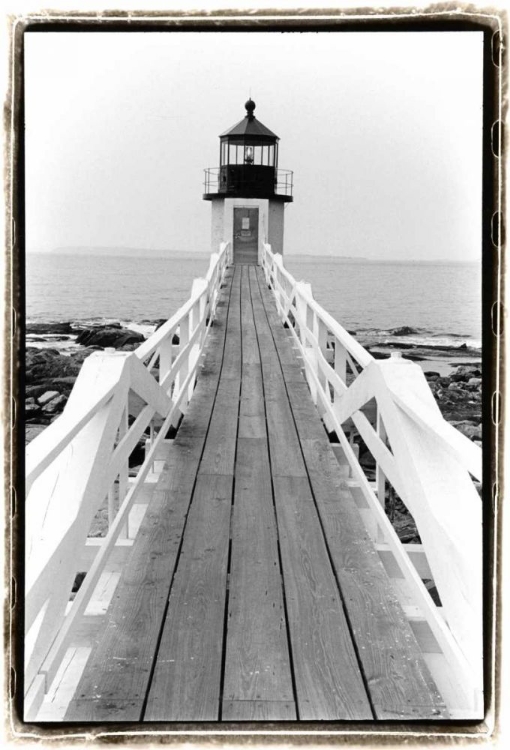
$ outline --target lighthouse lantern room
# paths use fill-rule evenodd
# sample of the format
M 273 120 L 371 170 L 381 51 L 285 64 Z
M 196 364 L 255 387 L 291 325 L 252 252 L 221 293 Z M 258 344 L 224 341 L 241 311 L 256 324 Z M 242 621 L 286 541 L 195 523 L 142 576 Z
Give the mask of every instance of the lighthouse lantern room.
M 221 242 L 229 241 L 233 243 L 234 263 L 258 263 L 262 243 L 267 242 L 272 246 L 274 252 L 283 253 L 283 218 L 285 205 L 292 201 L 293 175 L 291 171 L 278 169 L 278 137 L 254 116 L 255 104 L 250 98 L 245 105 L 247 114 L 243 119 L 220 136 L 220 167 L 205 169 L 205 189 L 203 198 L 212 202 L 212 250 L 216 252 Z

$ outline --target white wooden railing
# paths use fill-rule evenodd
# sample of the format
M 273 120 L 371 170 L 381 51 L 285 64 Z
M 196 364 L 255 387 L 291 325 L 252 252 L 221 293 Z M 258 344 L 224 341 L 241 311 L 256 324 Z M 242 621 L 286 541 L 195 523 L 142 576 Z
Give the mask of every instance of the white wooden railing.
M 84 612 L 112 551 L 126 532 L 129 514 L 154 461 L 156 454 L 170 427 L 176 425 L 192 395 L 200 359 L 227 266 L 232 262 L 230 243 L 224 243 L 217 254 L 212 255 L 206 278 L 194 280 L 190 297 L 183 307 L 134 352 L 108 351 L 94 353 L 85 360 L 63 414 L 28 445 L 26 456 L 26 489 L 25 681 L 28 706 L 36 707 L 53 679 L 80 617 Z M 93 517 L 108 498 L 109 529 L 71 606 L 68 601 Z M 129 478 L 128 458 L 149 427 L 150 431 L 149 450 L 134 480 Z
M 373 540 L 388 545 L 404 577 L 411 585 L 425 617 L 465 695 L 465 705 L 479 713 L 482 705 L 482 516 L 481 501 L 473 481 L 482 479 L 482 454 L 479 448 L 444 420 L 419 366 L 397 355 L 385 360 L 376 360 L 335 320 L 314 299 L 309 284 L 296 281 L 283 265 L 283 259 L 266 244 L 262 253 L 262 264 L 267 282 L 274 292 L 280 317 L 288 326 L 303 362 L 310 391 L 328 430 L 336 433 L 351 467 L 353 478 L 361 489 L 375 519 Z M 442 604 L 441 613 L 434 603 L 385 513 L 385 498 L 387 485 L 392 486 L 414 518 Z M 376 461 L 375 483 L 370 481 L 357 459 L 352 442 L 356 431 Z

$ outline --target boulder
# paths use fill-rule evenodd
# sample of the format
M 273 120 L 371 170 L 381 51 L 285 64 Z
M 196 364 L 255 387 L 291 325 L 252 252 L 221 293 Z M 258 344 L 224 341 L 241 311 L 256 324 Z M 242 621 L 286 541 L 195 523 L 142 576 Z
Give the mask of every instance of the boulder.
M 63 395 L 59 395 L 47 403 L 43 408 L 43 412 L 46 414 L 53 414 L 60 413 L 63 409 L 67 401 L 67 397 Z
M 127 344 L 134 343 L 140 343 L 145 341 L 145 337 L 141 333 L 127 329 L 108 325 L 110 326 L 87 329 L 83 330 L 76 339 L 76 343 L 86 346 L 97 346 L 103 348 L 112 347 L 117 349 Z
M 45 380 L 54 380 L 55 378 L 70 377 L 76 377 L 81 367 L 82 362 L 73 357 L 61 355 L 57 350 L 44 350 L 44 355 L 27 355 L 26 362 L 26 370 L 25 374 L 26 382 L 29 385 Z
M 467 381 L 468 383 L 468 385 L 475 386 L 481 386 L 482 380 L 480 377 L 472 377 Z
M 40 406 L 43 406 L 47 404 L 60 395 L 58 391 L 48 391 L 38 398 L 38 402 Z

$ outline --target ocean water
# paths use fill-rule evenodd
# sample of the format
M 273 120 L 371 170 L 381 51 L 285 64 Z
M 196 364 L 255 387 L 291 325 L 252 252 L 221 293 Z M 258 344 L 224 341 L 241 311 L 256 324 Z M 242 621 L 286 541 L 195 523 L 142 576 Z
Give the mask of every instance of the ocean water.
M 316 299 L 348 330 L 357 331 L 360 339 L 377 338 L 383 341 L 389 329 L 408 325 L 414 330 L 404 338 L 409 343 L 480 346 L 481 332 L 481 269 L 479 264 L 356 261 L 288 256 L 284 263 L 296 279 L 310 282 Z M 120 320 L 127 323 L 143 324 L 151 320 L 170 317 L 188 298 L 193 278 L 205 275 L 208 265 L 207 255 L 177 255 L 166 257 L 140 257 L 49 253 L 26 255 L 26 312 L 28 321 Z

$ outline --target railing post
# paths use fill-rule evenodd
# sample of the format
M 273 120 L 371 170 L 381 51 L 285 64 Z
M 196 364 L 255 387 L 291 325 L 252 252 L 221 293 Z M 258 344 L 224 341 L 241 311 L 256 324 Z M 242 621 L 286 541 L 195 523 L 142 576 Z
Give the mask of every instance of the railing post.
M 325 324 L 316 317 L 317 333 L 317 341 L 319 350 L 326 361 L 327 341 L 327 329 Z M 327 378 L 320 366 L 319 359 L 317 359 L 317 376 L 322 388 L 329 400 L 331 400 L 328 388 L 328 383 Z
M 380 463 L 376 461 L 376 492 L 379 503 L 384 509 L 386 505 L 385 495 L 386 489 L 386 478 L 384 473 L 381 468 Z M 383 423 L 379 406 L 377 404 L 377 421 L 376 423 L 377 433 L 382 442 L 386 445 L 386 431 Z M 377 531 L 377 542 L 384 542 L 385 538 L 382 528 L 378 524 Z
M 161 343 L 159 361 L 159 382 L 161 384 L 170 371 L 173 360 L 173 354 L 172 335 L 170 335 Z M 171 390 L 171 383 L 169 386 L 167 393 Z
M 343 383 L 346 384 L 346 367 L 347 363 L 346 350 L 344 346 L 340 343 L 338 339 L 335 339 L 334 346 L 334 369 L 335 373 L 339 376 Z M 338 398 L 339 394 L 335 393 L 335 398 Z

